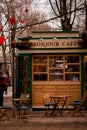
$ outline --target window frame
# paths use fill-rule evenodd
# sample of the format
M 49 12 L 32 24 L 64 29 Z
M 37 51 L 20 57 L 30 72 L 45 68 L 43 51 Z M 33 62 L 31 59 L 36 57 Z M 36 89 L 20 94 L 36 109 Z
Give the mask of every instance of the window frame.
M 68 82 L 73 81 L 77 81 L 75 82 L 80 81 L 81 81 L 81 58 L 79 54 L 48 54 L 46 55 L 42 54 L 44 55 L 40 55 L 36 54 L 38 55 L 33 55 L 32 58 L 32 81 L 35 82 L 41 82 L 39 81 L 43 82 L 42 81 L 49 82 L 53 81 L 51 82 L 64 81 L 65 82 L 66 81 L 70 81 Z M 63 62 L 61 62 L 61 65 L 58 69 L 58 65 L 57 67 L 50 67 L 50 57 L 56 57 L 54 58 L 58 57 L 62 57 L 63 58 Z M 58 71 L 62 72 L 63 70 L 63 73 L 59 73 L 60 77 L 59 75 L 60 79 L 58 81 L 58 78 L 53 78 L 56 80 L 50 80 L 51 75 L 50 77 L 50 71 L 53 71 L 54 69 L 54 72 Z M 34 66 L 37 66 L 35 65 L 39 66 L 43 66 L 43 65 L 47 66 L 47 72 L 45 69 L 45 72 L 34 72 Z M 47 80 L 34 80 L 34 74 L 40 75 L 38 74 L 43 74 L 47 75 Z M 34 63 L 34 57 L 47 57 L 46 60 L 47 58 L 47 62 L 38 63 Z M 65 68 L 65 66 L 74 66 L 75 69 L 75 66 L 79 66 L 79 71 L 75 72 L 76 71 L 69 71 L 67 72 Z M 66 57 L 71 57 L 69 56 L 73 57 L 77 57 L 75 56 L 79 57 L 79 58 L 78 62 L 68 62 L 67 64 L 66 59 Z M 66 80 L 66 75 L 74 75 L 76 76 L 76 78 L 73 76 L 73 79 Z M 57 77 L 57 74 L 57 73 L 54 74 L 53 72 L 53 77 Z M 63 76 L 63 78 L 61 81 L 61 77 Z M 55 74 L 56 76 L 54 76 Z

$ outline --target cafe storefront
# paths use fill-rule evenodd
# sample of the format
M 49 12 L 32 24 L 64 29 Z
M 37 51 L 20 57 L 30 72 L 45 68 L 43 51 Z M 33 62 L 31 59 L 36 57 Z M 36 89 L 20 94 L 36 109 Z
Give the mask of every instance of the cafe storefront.
M 18 55 L 13 57 L 14 63 L 14 75 L 13 79 L 14 81 L 13 92 L 13 96 L 15 97 L 19 97 L 23 94 L 29 94 L 31 98 L 31 107 L 34 108 L 39 108 L 43 107 L 43 96 L 45 93 L 49 93 L 52 95 L 71 95 L 71 101 L 74 100 L 79 100 L 84 92 L 86 84 L 86 80 L 87 74 L 86 70 L 87 56 L 87 49 L 84 49 L 78 44 L 81 39 L 80 35 L 79 37 L 79 32 L 74 31 L 70 32 L 60 32 L 56 31 L 58 32 L 34 32 L 32 38 L 21 38 L 19 39 L 19 43 L 23 42 L 23 44 L 27 42 L 31 44 L 32 45 L 28 48 L 18 48 Z

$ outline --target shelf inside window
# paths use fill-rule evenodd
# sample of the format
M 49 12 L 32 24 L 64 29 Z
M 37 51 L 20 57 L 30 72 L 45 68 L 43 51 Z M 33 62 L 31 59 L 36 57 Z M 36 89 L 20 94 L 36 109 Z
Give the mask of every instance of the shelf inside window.
M 79 81 L 80 79 L 79 74 L 74 74 L 70 73 L 72 74 L 65 74 L 65 80 L 68 81 Z
M 37 55 L 33 56 L 33 63 L 32 61 L 33 65 L 32 67 L 33 71 L 33 81 L 80 81 L 80 73 L 81 75 L 80 70 L 81 70 L 80 67 L 81 67 L 80 64 L 81 66 L 80 61 L 80 56 L 78 55 L 61 55 L 56 54 L 52 55 Z

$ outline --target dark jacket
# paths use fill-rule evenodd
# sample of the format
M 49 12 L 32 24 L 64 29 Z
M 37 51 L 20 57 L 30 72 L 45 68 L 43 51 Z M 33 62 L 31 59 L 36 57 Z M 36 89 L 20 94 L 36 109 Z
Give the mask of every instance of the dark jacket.
M 4 93 L 5 89 L 5 87 L 4 78 L 2 77 L 0 77 L 0 93 Z

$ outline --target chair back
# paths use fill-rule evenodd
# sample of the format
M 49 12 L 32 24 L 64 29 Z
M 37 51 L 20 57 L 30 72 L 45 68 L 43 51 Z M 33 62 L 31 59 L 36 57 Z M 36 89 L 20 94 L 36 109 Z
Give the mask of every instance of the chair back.
M 87 89 L 84 93 L 83 97 L 82 98 L 81 102 L 82 106 L 86 101 L 87 103 Z
M 75 110 L 72 115 L 73 117 L 75 114 L 76 113 L 82 113 L 79 111 L 85 109 L 85 104 L 87 101 L 87 89 L 84 93 L 83 98 L 82 96 L 82 100 L 74 100 L 72 104 L 75 109 Z
M 29 103 L 30 99 L 26 97 L 20 97 L 19 100 L 20 103 L 18 107 L 17 105 L 17 108 L 19 120 L 25 119 L 29 119 Z
M 31 96 L 28 94 L 22 94 L 21 97 L 25 97 L 29 98 Z
M 29 98 L 25 97 L 21 97 L 19 98 L 20 102 L 20 105 L 23 106 L 28 106 L 29 104 L 29 100 L 30 102 Z
M 44 93 L 43 96 L 43 101 L 44 103 L 48 102 L 52 102 L 51 101 L 50 95 L 51 97 L 50 93 Z

